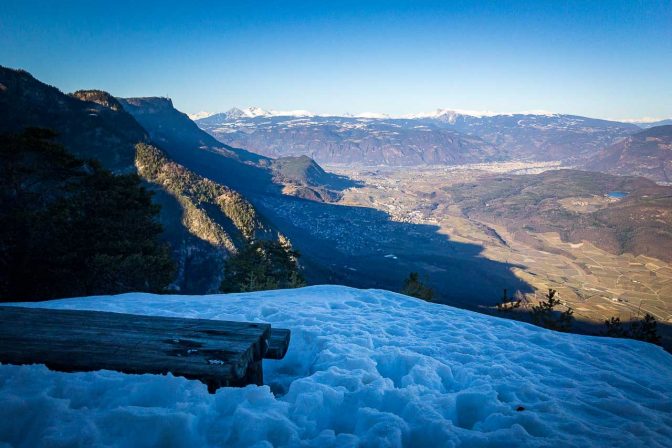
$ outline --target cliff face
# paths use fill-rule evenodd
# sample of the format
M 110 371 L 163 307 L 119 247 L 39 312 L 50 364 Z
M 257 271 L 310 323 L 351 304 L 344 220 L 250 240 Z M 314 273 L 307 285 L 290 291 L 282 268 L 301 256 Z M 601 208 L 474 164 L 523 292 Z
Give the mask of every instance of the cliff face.
M 69 95 L 80 100 L 95 103 L 117 112 L 124 110 L 121 105 L 112 95 L 104 91 L 98 90 L 80 90 Z

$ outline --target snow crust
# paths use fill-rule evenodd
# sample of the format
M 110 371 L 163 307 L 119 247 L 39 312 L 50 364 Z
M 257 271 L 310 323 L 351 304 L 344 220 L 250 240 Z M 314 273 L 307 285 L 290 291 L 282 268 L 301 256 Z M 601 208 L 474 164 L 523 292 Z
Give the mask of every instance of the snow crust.
M 321 447 L 390 446 L 438 447 L 469 446 L 672 446 L 672 357 L 658 347 L 640 342 L 556 333 L 514 321 L 491 317 L 378 290 L 360 290 L 336 286 L 322 286 L 299 289 L 228 295 L 194 296 L 163 296 L 135 293 L 116 296 L 75 298 L 26 306 L 264 322 L 293 331 L 290 349 L 282 361 L 264 360 L 265 387 L 225 388 L 210 396 L 202 383 L 168 375 L 127 375 L 110 371 L 71 373 L 51 372 L 41 365 L 23 366 L 0 365 L 0 441 L 13 446 L 150 446 L 173 447 L 222 446 L 308 446 Z

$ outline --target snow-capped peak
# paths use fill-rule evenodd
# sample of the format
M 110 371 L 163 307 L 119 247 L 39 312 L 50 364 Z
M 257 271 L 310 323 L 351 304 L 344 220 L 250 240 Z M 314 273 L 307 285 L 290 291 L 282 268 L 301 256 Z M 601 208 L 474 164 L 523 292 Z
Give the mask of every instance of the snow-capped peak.
M 454 123 L 458 116 L 462 116 L 479 117 L 499 115 L 500 114 L 490 111 L 479 111 L 471 110 L 451 109 L 439 108 L 432 112 L 412 114 L 403 115 L 402 118 L 415 119 L 427 118 L 434 119 L 441 119 L 449 122 Z
M 273 115 L 268 111 L 259 107 L 253 106 L 252 106 L 243 110 L 246 116 L 251 117 L 266 116 Z
M 424 112 L 412 114 L 392 115 L 392 114 L 373 112 L 352 113 L 334 114 L 318 114 L 305 110 L 277 110 L 273 109 L 269 110 L 254 106 L 241 109 L 235 107 L 224 113 L 228 120 L 233 120 L 243 118 L 268 117 L 337 117 L 371 119 L 431 119 L 444 121 L 451 124 L 455 123 L 459 117 L 472 117 L 477 118 L 498 116 L 501 115 L 532 115 L 557 116 L 557 114 L 542 110 L 536 110 L 516 112 L 497 112 L 486 110 L 471 110 L 439 108 L 431 112 Z
M 452 109 L 443 109 L 439 108 L 432 112 L 402 115 L 400 118 L 413 119 L 437 119 L 445 121 L 451 124 L 454 124 L 457 118 L 461 116 L 474 117 L 478 118 L 508 115 L 532 115 L 555 116 L 559 114 L 542 110 L 535 110 L 515 112 L 497 112 L 486 110 L 474 110 Z
M 209 117 L 213 115 L 213 113 L 204 111 L 202 111 L 192 114 L 188 114 L 188 117 L 193 121 Z
M 252 106 L 244 109 L 240 109 L 235 107 L 227 111 L 225 114 L 228 119 L 264 117 L 286 116 L 295 117 L 304 117 L 315 116 L 315 114 L 305 110 L 267 110 L 256 106 Z

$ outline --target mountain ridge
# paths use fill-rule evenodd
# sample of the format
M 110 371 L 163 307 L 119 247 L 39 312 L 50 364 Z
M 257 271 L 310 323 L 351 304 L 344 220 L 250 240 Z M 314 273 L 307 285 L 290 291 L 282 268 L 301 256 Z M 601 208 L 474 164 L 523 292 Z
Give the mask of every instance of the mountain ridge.
M 645 129 L 599 151 L 582 166 L 586 169 L 621 175 L 643 176 L 658 182 L 672 183 L 672 125 L 664 125 Z
M 152 137 L 143 125 L 124 109 L 124 102 L 101 90 L 81 90 L 69 95 L 36 79 L 27 72 L 0 67 L 0 115 L 8 118 L 0 121 L 0 133 L 18 133 L 29 127 L 48 128 L 58 132 L 58 142 L 75 155 L 85 160 L 96 159 L 105 167 L 117 173 L 139 173 L 147 189 L 154 193 L 152 201 L 162 207 L 158 218 L 164 229 L 163 238 L 170 245 L 172 254 L 178 265 L 178 274 L 171 287 L 186 293 L 217 292 L 223 272 L 224 261 L 258 230 L 264 234 L 269 227 L 256 218 L 253 207 L 234 189 L 198 176 L 186 167 L 167 158 L 165 154 L 171 151 L 185 153 L 193 148 L 183 147 L 191 132 L 200 135 L 205 144 L 210 140 L 221 145 L 199 129 L 184 115 L 184 120 L 192 126 L 182 133 L 170 128 Z M 157 110 L 166 111 L 174 110 L 168 98 L 147 101 Z M 246 167 L 243 150 L 231 152 L 229 163 Z M 255 160 L 257 155 L 248 155 Z
M 223 143 L 244 147 L 253 152 L 270 157 L 296 156 L 307 155 L 319 163 L 402 166 L 427 165 L 451 165 L 469 163 L 485 163 L 506 160 L 562 161 L 568 164 L 576 163 L 588 158 L 601 149 L 641 129 L 637 125 L 573 115 L 544 113 L 530 114 L 493 114 L 483 113 L 479 116 L 443 109 L 427 114 L 417 114 L 404 117 L 393 117 L 368 114 L 344 116 L 310 115 L 247 114 L 236 108 L 229 113 L 217 114 L 195 121 L 199 126 Z

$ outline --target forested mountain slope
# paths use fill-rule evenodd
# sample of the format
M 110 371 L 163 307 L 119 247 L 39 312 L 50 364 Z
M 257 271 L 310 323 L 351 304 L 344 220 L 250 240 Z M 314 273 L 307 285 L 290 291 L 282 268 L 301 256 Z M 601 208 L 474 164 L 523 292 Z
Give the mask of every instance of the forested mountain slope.
M 672 182 L 672 125 L 664 125 L 650 128 L 632 135 L 613 145 L 606 147 L 593 156 L 584 166 L 587 169 L 621 175 L 632 175 L 643 176 L 659 182 Z
M 52 129 L 66 149 L 81 158 L 99 160 L 104 167 L 118 173 L 136 173 L 136 162 L 147 186 L 154 192 L 153 201 L 162 206 L 159 219 L 164 229 L 163 237 L 170 245 L 172 254 L 178 265 L 178 273 L 172 286 L 183 292 L 204 293 L 218 290 L 225 259 L 259 231 L 272 238 L 269 227 L 258 218 L 252 206 L 239 193 L 225 185 L 206 180 L 165 156 L 166 152 L 182 155 L 197 149 L 189 146 L 190 140 L 177 138 L 176 131 L 163 136 L 152 136 L 122 106 L 113 96 L 101 91 L 79 91 L 67 96 L 55 88 L 40 82 L 24 71 L 0 67 L 0 133 L 16 134 L 29 127 Z M 248 164 L 237 159 L 218 157 L 216 159 L 227 159 L 228 167 L 218 179 L 223 182 L 232 177 L 234 184 Z M 197 133 L 205 134 L 187 119 Z M 250 166 L 256 172 L 261 170 Z

